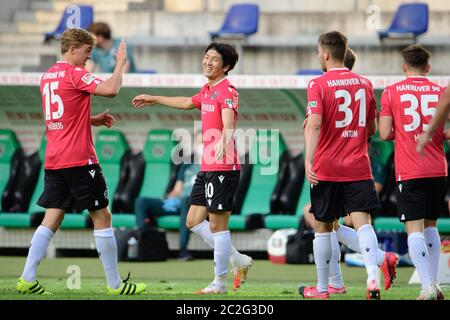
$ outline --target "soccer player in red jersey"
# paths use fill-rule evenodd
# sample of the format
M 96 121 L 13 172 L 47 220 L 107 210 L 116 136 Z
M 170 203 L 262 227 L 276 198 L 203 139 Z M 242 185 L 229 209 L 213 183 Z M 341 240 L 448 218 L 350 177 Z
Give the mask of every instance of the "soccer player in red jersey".
M 344 68 L 344 59 L 347 47 L 347 39 L 341 32 L 333 31 L 320 36 L 318 42 L 318 56 L 323 68 L 327 73 L 310 81 L 307 90 L 308 95 L 307 122 L 305 133 L 306 154 L 305 159 L 305 170 L 307 178 L 311 184 L 311 209 L 315 217 L 315 238 L 313 243 L 314 255 L 318 276 L 317 287 L 299 287 L 300 294 L 306 298 L 329 298 L 328 287 L 329 263 L 332 256 L 331 234 L 333 230 L 333 221 L 343 213 L 349 213 L 358 235 L 360 251 L 362 253 L 368 276 L 367 283 L 367 299 L 380 299 L 379 279 L 377 261 L 378 242 L 374 229 L 370 223 L 372 214 L 381 207 L 375 190 L 369 161 L 367 140 L 376 130 L 376 103 L 370 81 Z
M 91 125 L 112 127 L 115 119 L 106 112 L 90 117 L 91 94 L 108 97 L 116 96 L 122 84 L 123 68 L 127 60 L 126 43 L 122 42 L 117 53 L 117 65 L 111 77 L 104 81 L 87 72 L 84 68 L 87 60 L 91 58 L 91 52 L 95 42 L 94 36 L 82 29 L 75 28 L 64 31 L 61 40 L 61 49 L 62 59 L 45 72 L 41 79 L 40 87 L 42 99 L 42 108 L 46 123 L 46 133 L 47 141 L 45 157 L 45 174 L 44 191 L 37 203 L 46 209 L 44 219 L 33 235 L 24 270 L 17 284 L 17 290 L 22 293 L 31 294 L 49 294 L 36 279 L 36 268 L 44 257 L 49 244 L 64 218 L 66 210 L 74 205 L 81 210 L 87 209 L 94 224 L 94 234 L 97 250 L 102 262 L 107 281 L 107 294 L 137 294 L 145 291 L 146 284 L 140 283 L 136 284 L 120 279 L 117 262 L 117 246 L 112 227 L 111 214 L 108 208 L 107 188 L 103 174 L 98 162 L 92 138 Z
M 397 208 L 399 219 L 404 223 L 408 236 L 408 246 L 409 254 L 420 276 L 422 287 L 418 300 L 434 300 L 438 298 L 443 299 L 443 294 L 437 283 L 437 275 L 440 251 L 440 237 L 436 227 L 438 217 L 445 212 L 445 196 L 447 188 L 447 163 L 443 147 L 445 135 L 443 122 L 435 131 L 430 143 L 426 148 L 426 155 L 422 156 L 416 152 L 416 143 L 419 135 L 426 130 L 435 113 L 438 101 L 443 92 L 444 88 L 430 81 L 426 77 L 430 69 L 429 59 L 431 55 L 420 45 L 410 45 L 401 52 L 404 60 L 403 69 L 406 75 L 406 79 L 387 87 L 382 94 L 380 118 L 379 122 L 380 137 L 385 140 L 395 140 L 394 158 L 395 164 Z
M 346 288 L 343 279 L 340 267 L 341 253 L 339 242 L 344 244 L 354 251 L 360 253 L 357 231 L 346 225 L 351 225 L 351 217 L 344 213 L 343 217 L 345 218 L 344 224 L 340 224 L 337 218 L 334 223 L 334 229 L 331 234 L 332 248 L 332 257 L 329 263 L 329 277 L 328 294 L 346 294 Z M 384 276 L 384 287 L 386 291 L 391 287 L 396 276 L 396 267 L 398 263 L 398 258 L 393 252 L 388 252 L 378 249 L 377 258 L 380 269 Z M 344 66 L 351 71 L 356 61 L 357 55 L 351 48 L 347 47 L 344 59 Z M 314 229 L 315 225 L 315 219 L 313 213 L 309 211 L 312 205 L 308 204 L 304 208 L 304 216 L 306 224 Z M 375 188 L 378 195 L 382 186 L 375 181 Z M 307 119 L 306 117 L 303 128 L 305 128 Z M 372 168 L 373 163 L 371 162 Z
M 226 44 L 213 42 L 207 47 L 203 60 L 203 73 L 208 79 L 208 83 L 204 85 L 198 93 L 192 97 L 172 97 L 145 95 L 136 96 L 132 101 L 134 107 L 139 108 L 149 105 L 159 104 L 178 109 L 190 110 L 196 108 L 201 110 L 202 127 L 204 148 L 201 166 L 201 170 L 198 174 L 190 197 L 190 206 L 187 216 L 186 223 L 190 230 L 202 237 L 205 242 L 214 249 L 214 268 L 215 278 L 213 282 L 203 290 L 197 292 L 201 294 L 219 294 L 227 292 L 226 279 L 228 268 L 228 260 L 232 264 L 235 276 L 233 288 L 235 290 L 246 280 L 247 274 L 253 262 L 251 257 L 239 253 L 232 245 L 228 225 L 233 203 L 233 197 L 239 181 L 240 168 L 233 136 L 236 125 L 238 110 L 238 94 L 235 88 L 228 80 L 226 76 L 234 67 L 238 60 L 238 54 L 233 46 Z M 209 216 L 209 222 L 205 219 Z

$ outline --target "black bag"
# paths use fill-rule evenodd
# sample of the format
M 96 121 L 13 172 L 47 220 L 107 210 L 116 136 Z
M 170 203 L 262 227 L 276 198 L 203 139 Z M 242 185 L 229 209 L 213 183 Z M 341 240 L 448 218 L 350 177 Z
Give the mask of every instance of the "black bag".
M 314 263 L 313 250 L 313 246 L 314 232 L 311 228 L 307 227 L 303 217 L 302 217 L 298 231 L 296 234 L 288 236 L 286 247 L 286 262 L 292 264 L 309 264 Z
M 167 260 L 169 252 L 168 245 L 165 232 L 152 227 L 146 226 L 135 230 L 119 229 L 115 232 L 118 250 L 118 257 L 120 261 L 128 261 L 128 240 L 134 237 L 138 243 L 138 248 L 137 261 L 163 261 Z

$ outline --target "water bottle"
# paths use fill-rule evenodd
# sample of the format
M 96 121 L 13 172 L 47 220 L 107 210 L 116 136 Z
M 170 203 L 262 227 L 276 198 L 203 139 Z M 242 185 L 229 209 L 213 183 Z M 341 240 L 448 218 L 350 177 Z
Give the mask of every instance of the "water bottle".
M 128 245 L 128 253 L 127 251 L 128 259 L 131 260 L 137 260 L 138 256 L 138 242 L 136 238 L 135 237 L 131 237 L 128 241 L 127 243 Z

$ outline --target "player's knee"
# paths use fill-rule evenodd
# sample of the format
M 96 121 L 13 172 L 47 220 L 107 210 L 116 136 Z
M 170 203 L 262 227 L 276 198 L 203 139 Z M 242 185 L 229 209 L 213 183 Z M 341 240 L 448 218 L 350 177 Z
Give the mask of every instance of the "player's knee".
M 191 229 L 203 221 L 198 221 L 198 219 L 193 218 L 195 217 L 190 217 L 189 214 L 186 218 L 186 223 L 185 223 L 187 228 L 190 229 Z
M 104 208 L 102 209 L 90 212 L 90 213 L 94 226 L 97 229 L 101 229 L 108 228 L 112 226 L 112 216 L 108 208 Z

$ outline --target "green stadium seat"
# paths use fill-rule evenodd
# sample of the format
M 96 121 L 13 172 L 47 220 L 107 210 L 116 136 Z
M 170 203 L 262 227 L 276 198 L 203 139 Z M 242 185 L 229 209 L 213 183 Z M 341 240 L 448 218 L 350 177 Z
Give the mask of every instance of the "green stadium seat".
M 3 195 L 3 192 L 8 183 L 11 170 L 11 164 L 13 157 L 16 152 L 20 147 L 20 145 L 15 134 L 12 130 L 6 129 L 0 129 L 0 172 L 2 173 L 0 176 L 0 191 Z
M 15 134 L 12 130 L 6 129 L 0 129 L 0 172 L 2 173 L 0 176 L 0 191 L 2 195 L 3 192 L 8 183 L 10 177 L 12 160 L 15 154 L 20 148 L 20 144 Z M 28 213 L 18 213 L 0 212 L 0 227 L 6 227 L 17 228 L 30 227 L 30 218 Z
M 265 217 L 265 227 L 269 229 L 278 230 L 276 229 L 293 228 L 298 228 L 299 226 L 300 220 L 303 215 L 303 209 L 306 204 L 310 203 L 310 185 L 305 175 L 304 179 L 295 213 L 295 215 L 269 215 Z
M 249 186 L 242 205 L 240 213 L 231 215 L 229 226 L 231 230 L 243 230 L 263 227 L 264 222 L 262 216 L 270 213 L 270 205 L 272 194 L 277 183 L 279 162 L 283 152 L 287 152 L 285 143 L 279 131 L 263 130 L 258 130 L 253 140 L 252 146 L 250 150 L 250 163 L 252 163 L 252 172 Z M 270 152 L 274 152 L 273 156 Z
M 108 189 L 108 199 L 111 207 L 116 189 L 120 179 L 120 169 L 122 157 L 130 149 L 123 133 L 119 131 L 107 129 L 109 130 L 100 130 L 97 135 L 95 145 L 96 152 L 99 162 L 104 174 Z
M 397 217 L 378 217 L 374 219 L 374 229 L 377 231 L 383 231 L 402 232 L 406 232 L 403 222 L 402 224 Z M 437 225 L 438 229 L 441 234 L 450 234 L 450 218 L 440 218 Z
M 176 144 L 172 139 L 172 131 L 167 129 L 155 129 L 148 132 L 147 140 L 143 150 L 144 160 L 145 158 L 145 170 L 143 182 L 139 196 L 143 197 L 160 198 L 164 197 L 171 181 L 176 173 L 173 169 L 172 160 L 172 152 Z M 135 215 L 132 213 L 128 214 L 128 213 L 123 214 L 113 213 L 113 227 L 136 227 Z

